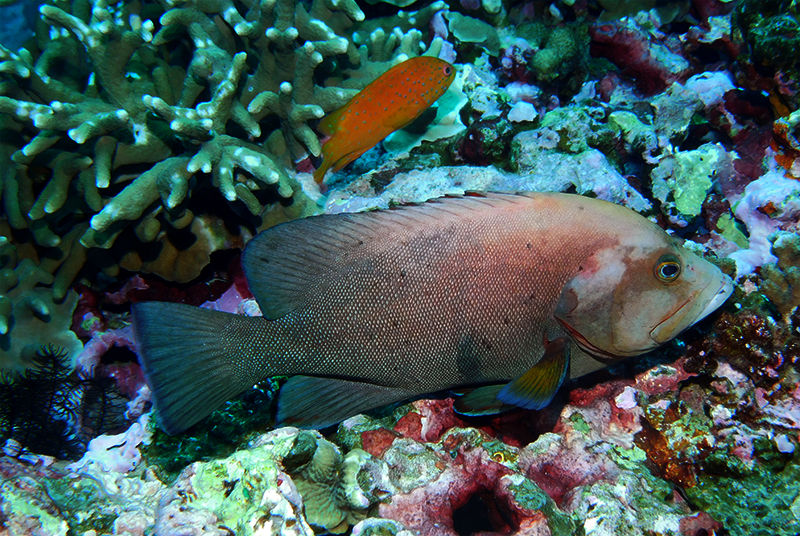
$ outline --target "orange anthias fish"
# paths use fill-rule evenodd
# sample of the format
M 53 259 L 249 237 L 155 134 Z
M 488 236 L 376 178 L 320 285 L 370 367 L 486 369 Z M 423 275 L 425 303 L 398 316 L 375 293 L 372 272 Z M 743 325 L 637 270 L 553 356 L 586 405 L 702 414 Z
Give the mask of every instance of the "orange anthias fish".
M 314 173 L 315 180 L 321 184 L 328 169 L 336 171 L 359 157 L 393 132 L 410 124 L 443 95 L 455 77 L 455 69 L 449 62 L 433 57 L 422 56 L 409 59 L 391 68 L 356 95 L 344 106 L 323 119 L 318 126 L 319 131 L 332 137 L 322 146 L 323 162 Z

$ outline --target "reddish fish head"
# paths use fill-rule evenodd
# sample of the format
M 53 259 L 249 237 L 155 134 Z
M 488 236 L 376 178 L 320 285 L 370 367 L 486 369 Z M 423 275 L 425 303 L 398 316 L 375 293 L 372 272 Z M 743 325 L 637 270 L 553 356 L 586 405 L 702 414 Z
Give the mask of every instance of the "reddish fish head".
M 564 287 L 554 316 L 567 330 L 583 350 L 603 360 L 642 354 L 666 342 L 719 307 L 732 293 L 732 281 L 715 266 L 676 244 L 672 238 L 654 224 L 641 219 L 642 225 L 628 227 L 624 235 L 599 248 Z

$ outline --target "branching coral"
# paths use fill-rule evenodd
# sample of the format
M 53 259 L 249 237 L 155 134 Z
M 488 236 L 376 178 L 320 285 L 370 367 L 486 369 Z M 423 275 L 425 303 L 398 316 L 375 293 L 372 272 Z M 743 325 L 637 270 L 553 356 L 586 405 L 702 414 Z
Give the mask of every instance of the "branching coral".
M 0 369 L 5 373 L 17 373 L 31 364 L 42 345 L 51 344 L 64 348 L 66 352 L 74 357 L 82 348 L 82 344 L 71 330 L 72 316 L 79 296 L 71 290 L 62 303 L 54 302 L 51 292 L 39 284 L 53 284 L 54 278 L 48 271 L 28 259 L 18 262 L 17 250 L 4 238 L 0 238 Z
M 86 259 L 86 247 L 111 248 L 115 239 L 132 221 L 138 221 L 137 233 L 144 242 L 160 239 L 162 223 L 178 229 L 192 221 L 191 211 L 186 219 L 191 180 L 197 171 L 212 172 L 227 200 L 235 200 L 232 171 L 240 169 L 241 197 L 253 197 L 252 192 L 278 185 L 277 194 L 288 198 L 299 190 L 265 150 L 257 145 L 223 136 L 228 118 L 237 119 L 232 97 L 243 61 L 221 65 L 221 76 L 202 79 L 168 63 L 153 46 L 154 23 L 129 6 L 109 6 L 101 0 L 92 3 L 91 18 L 84 22 L 79 3 L 73 8 L 74 14 L 48 4 L 41 8 L 43 19 L 57 31 L 38 38 L 38 58 L 23 49 L 18 55 L 2 50 L 3 70 L 14 83 L 4 86 L 6 96 L 0 97 L 0 110 L 23 125 L 8 144 L 19 148 L 10 155 L 17 166 L 6 171 L 3 197 L 10 224 L 14 229 L 29 229 L 40 248 L 62 248 L 67 259 L 58 272 L 68 286 Z M 152 113 L 175 101 L 182 81 L 197 93 L 183 87 L 184 106 L 193 106 L 201 90 L 207 90 L 211 99 L 164 121 Z M 80 241 L 65 244 L 64 228 L 80 229 Z M 212 166 L 215 151 L 223 165 Z M 64 287 L 55 290 L 56 297 L 63 296 Z M 143 173 L 141 167 L 156 164 Z
M 113 276 L 119 267 L 150 271 L 185 282 L 197 276 L 213 250 L 238 246 L 266 220 L 271 224 L 320 210 L 286 168 L 309 155 L 320 155 L 320 145 L 312 123 L 345 103 L 354 93 L 392 63 L 425 50 L 419 29 L 443 4 L 437 3 L 419 12 L 417 19 L 405 13 L 387 21 L 396 27 L 390 33 L 366 23 L 354 34 L 364 16 L 354 0 L 314 0 L 310 5 L 292 0 L 164 0 L 158 3 L 88 0 L 71 3 L 49 0 L 41 8 L 41 20 L 34 43 L 16 53 L 0 47 L 0 128 L 3 132 L 0 151 L 16 164 L 2 170 L 2 196 L 9 223 L 14 230 L 30 232 L 39 250 L 57 251 L 62 263 L 49 267 L 63 283 L 54 292 L 59 299 L 87 261 Z M 223 197 L 227 204 L 200 202 L 208 195 Z M 191 235 L 192 253 L 180 256 L 189 246 L 178 235 Z M 134 258 L 150 248 L 150 259 Z M 166 262 L 152 262 L 163 250 Z
M 352 93 L 340 88 L 315 86 L 313 78 L 316 65 L 332 55 L 349 53 L 356 63 L 359 57 L 352 42 L 337 34 L 323 20 L 343 30 L 363 16 L 354 2 L 315 1 L 308 12 L 293 0 L 245 2 L 246 13 L 240 14 L 233 2 L 222 0 L 163 2 L 172 10 L 131 2 L 110 3 L 104 0 L 67 4 L 56 2 L 41 7 L 42 22 L 34 45 L 17 53 L 0 48 L 0 71 L 4 80 L 0 102 L 3 131 L 3 151 L 16 164 L 3 170 L 3 199 L 9 223 L 16 230 L 28 229 L 41 249 L 60 248 L 65 261 L 57 269 L 66 283 L 54 292 L 59 299 L 85 262 L 88 248 L 110 249 L 121 233 L 132 226 L 141 242 L 169 242 L 168 231 L 189 227 L 195 216 L 193 194 L 212 184 L 235 209 L 237 200 L 254 217 L 242 219 L 254 230 L 266 205 L 292 198 L 294 216 L 306 214 L 316 206 L 304 197 L 300 184 L 284 171 L 284 164 L 266 147 L 269 131 L 263 132 L 258 121 L 275 116 L 292 155 L 319 154 L 319 142 L 307 123 L 342 105 Z M 79 229 L 77 240 L 67 240 L 65 229 Z M 89 258 L 104 268 L 110 263 L 95 254 Z

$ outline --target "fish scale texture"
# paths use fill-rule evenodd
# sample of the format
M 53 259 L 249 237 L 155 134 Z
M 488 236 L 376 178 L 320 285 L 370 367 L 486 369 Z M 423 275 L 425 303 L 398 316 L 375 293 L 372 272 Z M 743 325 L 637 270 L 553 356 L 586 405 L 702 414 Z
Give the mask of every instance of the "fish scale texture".
M 559 366 L 538 368 L 531 373 L 559 376 L 547 379 L 547 393 L 534 393 L 533 400 L 547 400 L 568 363 L 570 377 L 581 376 L 625 355 L 638 355 L 677 334 L 727 297 L 732 286 L 717 268 L 699 258 L 685 259 L 672 239 L 656 225 L 628 209 L 602 201 L 564 194 L 494 195 L 449 199 L 396 210 L 308 218 L 273 227 L 249 242 L 242 260 L 251 289 L 266 317 L 251 318 L 165 303 L 138 304 L 134 313 L 143 366 L 165 429 L 174 434 L 198 421 L 230 397 L 269 376 L 293 375 L 280 392 L 278 421 L 317 428 L 340 421 L 348 416 L 416 395 L 454 387 L 504 383 L 518 378 L 537 364 L 551 340 L 570 340 L 569 345 L 552 357 Z M 502 400 L 529 407 L 527 381 L 515 386 Z M 657 277 L 657 268 L 669 264 L 684 267 L 682 277 L 668 284 Z M 604 358 L 593 359 L 584 349 Z
M 245 255 L 245 265 L 255 297 L 270 311 L 274 296 L 285 296 L 292 305 L 282 309 L 286 314 L 267 327 L 259 367 L 270 368 L 277 353 L 292 373 L 342 377 L 410 390 L 419 394 L 467 383 L 489 383 L 514 379 L 536 363 L 543 352 L 545 336 L 551 340 L 566 333 L 551 319 L 563 286 L 606 238 L 600 233 L 602 211 L 576 225 L 577 208 L 567 210 L 551 197 L 496 196 L 487 198 L 454 199 L 400 210 L 338 217 L 313 218 L 265 233 L 251 242 Z

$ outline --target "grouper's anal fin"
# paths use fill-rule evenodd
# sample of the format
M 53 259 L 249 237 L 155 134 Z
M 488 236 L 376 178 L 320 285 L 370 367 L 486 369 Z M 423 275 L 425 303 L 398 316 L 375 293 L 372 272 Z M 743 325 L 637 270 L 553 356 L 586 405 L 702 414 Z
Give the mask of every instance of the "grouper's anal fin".
M 319 429 L 332 425 L 359 413 L 412 397 L 417 394 L 406 390 L 347 380 L 304 376 L 293 376 L 282 387 L 279 394 L 277 422 L 277 426 L 290 425 L 302 428 Z
M 263 377 L 254 378 L 246 370 L 258 370 L 248 365 L 248 361 L 257 358 L 242 351 L 242 338 L 254 334 L 254 329 L 261 319 L 240 316 L 182 304 L 158 302 L 141 302 L 133 305 L 133 320 L 140 363 L 154 400 L 158 422 L 164 431 L 171 435 L 182 432 L 214 411 L 226 401 L 250 388 Z

